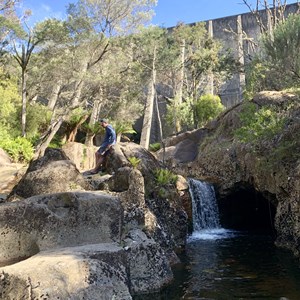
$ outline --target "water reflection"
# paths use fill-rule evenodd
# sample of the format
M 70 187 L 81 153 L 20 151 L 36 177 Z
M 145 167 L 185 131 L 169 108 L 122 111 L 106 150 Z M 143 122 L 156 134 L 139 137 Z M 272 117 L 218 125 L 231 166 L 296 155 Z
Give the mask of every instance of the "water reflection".
M 187 266 L 190 270 L 191 278 L 187 285 L 181 299 L 279 299 L 284 297 L 288 299 L 300 299 L 300 269 L 297 261 L 293 258 L 291 254 L 276 248 L 270 236 L 255 236 L 244 234 L 240 234 L 228 239 L 202 240 L 194 240 L 189 243 L 187 248 L 186 259 Z
M 185 255 L 181 257 L 183 263 L 174 268 L 175 280 L 172 286 L 161 293 L 145 297 L 134 299 L 161 299 L 175 300 L 180 299 L 215 299 L 219 300 L 242 299 L 286 299 L 295 300 L 300 299 L 300 269 L 299 261 L 293 257 L 291 253 L 275 247 L 272 237 L 265 235 L 255 235 L 243 233 L 236 234 L 231 231 L 229 235 L 223 232 L 215 232 L 215 238 L 202 239 L 204 238 L 197 239 L 195 235 L 191 237 L 188 242 Z M 224 238 L 219 238 L 221 234 Z

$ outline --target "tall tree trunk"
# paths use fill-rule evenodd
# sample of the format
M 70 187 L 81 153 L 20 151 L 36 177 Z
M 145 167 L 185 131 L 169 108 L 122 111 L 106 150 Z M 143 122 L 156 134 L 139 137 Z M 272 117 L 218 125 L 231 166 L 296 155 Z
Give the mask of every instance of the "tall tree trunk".
M 209 94 L 214 95 L 214 75 L 212 70 L 210 69 L 207 76 L 208 77 L 207 82 L 207 86 L 205 90 L 205 93 Z M 213 25 L 212 21 L 211 19 L 208 23 L 208 36 L 212 39 L 214 38 Z
M 243 99 L 243 93 L 245 86 L 246 82 L 245 75 L 245 62 L 244 55 L 243 36 L 243 31 L 242 20 L 241 15 L 238 15 L 237 20 L 237 30 L 238 48 L 237 50 L 238 54 L 238 58 L 240 65 L 241 70 L 240 71 L 238 75 L 239 75 L 239 91 L 240 99 L 238 100 L 242 101 Z
M 61 126 L 65 118 L 66 117 L 60 117 L 59 119 L 49 126 L 49 127 L 46 133 L 41 139 L 37 146 L 35 151 L 34 158 L 35 159 L 41 158 L 44 154 L 46 149 L 49 145 L 54 136 L 57 132 Z
M 180 119 L 178 115 L 178 107 L 182 104 L 183 100 L 183 83 L 184 79 L 185 59 L 185 46 L 186 44 L 185 39 L 181 39 L 180 50 L 180 65 L 178 82 L 177 87 L 175 93 L 175 124 L 176 132 L 180 132 L 181 130 L 181 124 Z
M 73 107 L 77 107 L 79 104 L 82 91 L 84 85 L 84 81 L 82 80 L 78 80 L 76 83 L 76 87 L 72 98 L 72 102 L 71 106 Z
M 156 62 L 156 46 L 154 49 L 152 65 L 152 72 L 150 81 L 148 87 L 148 91 L 145 110 L 144 115 L 143 126 L 141 136 L 140 145 L 147 149 L 149 148 L 151 130 L 151 126 L 153 117 L 153 109 L 155 97 L 155 92 L 156 74 L 156 70 L 155 66 Z
M 77 80 L 75 84 L 75 91 L 72 98 L 72 102 L 71 106 L 73 107 L 77 107 L 79 105 L 80 101 L 80 99 L 82 91 L 84 84 L 84 77 L 86 74 L 89 68 L 89 67 L 88 63 L 84 63 L 82 66 L 80 77 L 81 78 Z
M 68 142 L 74 142 L 79 128 L 87 119 L 89 115 L 90 114 L 86 114 L 82 116 L 79 121 L 76 125 L 74 129 L 71 132 L 68 139 Z
M 27 77 L 26 71 L 23 67 L 22 70 L 21 86 L 22 92 L 22 104 L 21 119 L 22 137 L 25 137 L 26 135 L 26 124 L 27 106 L 27 97 L 26 93 Z
M 102 103 L 102 100 L 95 100 L 93 106 L 93 108 L 90 119 L 89 124 L 92 128 L 96 122 L 98 120 L 101 107 Z M 94 132 L 89 131 L 86 136 L 85 143 L 86 146 L 93 146 L 93 139 L 95 135 Z M 102 99 L 102 96 L 101 97 Z
M 55 84 L 52 90 L 52 92 L 48 102 L 48 108 L 52 111 L 53 111 L 55 106 L 58 99 L 59 93 L 61 88 L 62 82 L 61 80 L 58 80 Z
M 164 165 L 165 162 L 165 144 L 163 139 L 163 135 L 162 124 L 160 114 L 157 97 L 157 93 L 156 95 L 155 98 L 155 104 L 157 117 L 159 125 L 160 141 L 161 146 L 162 144 L 163 152 L 163 157 L 162 161 Z

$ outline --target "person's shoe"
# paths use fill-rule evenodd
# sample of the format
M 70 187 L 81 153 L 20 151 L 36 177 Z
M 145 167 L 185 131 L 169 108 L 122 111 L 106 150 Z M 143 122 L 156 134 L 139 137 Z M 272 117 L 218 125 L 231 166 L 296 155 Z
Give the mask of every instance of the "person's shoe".
M 98 173 L 98 171 L 90 170 L 88 171 L 87 172 L 86 170 L 85 175 L 94 175 Z

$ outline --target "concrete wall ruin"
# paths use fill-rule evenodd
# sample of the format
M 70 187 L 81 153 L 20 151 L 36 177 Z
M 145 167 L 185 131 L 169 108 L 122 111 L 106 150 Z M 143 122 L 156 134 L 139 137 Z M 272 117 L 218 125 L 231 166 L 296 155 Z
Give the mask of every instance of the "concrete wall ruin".
M 245 14 L 231 16 L 205 21 L 208 30 L 211 36 L 221 41 L 225 48 L 230 49 L 236 59 L 238 59 L 241 65 L 246 65 L 249 61 L 249 57 L 256 51 L 253 46 L 257 43 L 260 37 L 260 29 L 257 23 L 255 15 L 250 12 Z M 245 73 L 241 72 L 241 73 L 233 75 L 232 79 L 225 83 L 221 88 L 219 94 L 225 107 L 228 108 L 242 101 L 242 93 L 246 80 Z M 285 15 L 297 12 L 299 8 L 298 4 L 294 3 L 286 6 Z M 264 23 L 268 23 L 268 19 L 266 10 L 261 10 L 259 13 Z
M 220 41 L 223 45 L 225 49 L 229 49 L 236 59 L 240 62 L 241 66 L 247 66 L 251 57 L 257 50 L 257 46 L 261 33 L 255 15 L 251 12 L 242 14 L 204 21 L 210 36 Z M 233 75 L 231 79 L 221 86 L 221 89 L 216 92 L 214 86 L 214 81 L 213 77 L 207 79 L 205 89 L 208 93 L 219 94 L 223 104 L 228 109 L 243 100 L 243 91 L 248 78 L 241 67 L 242 72 Z M 164 132 L 163 137 L 167 136 L 175 133 L 173 128 L 166 124 L 166 99 L 160 95 L 167 95 L 172 98 L 172 91 L 161 83 L 156 86 L 158 98 L 157 96 L 158 110 L 156 105 L 154 107 L 154 116 L 152 120 L 152 125 L 150 143 L 154 143 L 160 141 L 161 139 L 158 115 L 159 110 L 160 119 L 163 125 Z M 298 3 L 286 5 L 285 16 L 299 11 L 299 7 Z M 267 11 L 262 10 L 258 13 L 265 24 L 268 22 Z M 196 23 L 192 23 L 191 26 Z

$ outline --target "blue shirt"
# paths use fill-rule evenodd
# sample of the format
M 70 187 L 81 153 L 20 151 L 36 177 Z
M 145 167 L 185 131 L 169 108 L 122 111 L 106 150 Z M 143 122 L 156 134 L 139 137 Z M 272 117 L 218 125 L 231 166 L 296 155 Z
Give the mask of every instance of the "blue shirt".
M 103 141 L 101 145 L 101 146 L 102 149 L 106 149 L 108 145 L 112 145 L 116 144 L 116 134 L 114 129 L 111 125 L 107 125 L 105 128 L 105 136 Z

